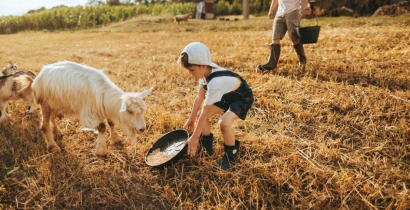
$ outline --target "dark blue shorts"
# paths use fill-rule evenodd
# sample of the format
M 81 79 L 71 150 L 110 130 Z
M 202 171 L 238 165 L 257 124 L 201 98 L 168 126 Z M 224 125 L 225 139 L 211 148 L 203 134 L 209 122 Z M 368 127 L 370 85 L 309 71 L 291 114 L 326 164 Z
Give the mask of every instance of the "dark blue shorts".
M 245 97 L 240 99 L 232 101 L 233 102 L 225 101 L 220 101 L 213 104 L 214 105 L 224 110 L 224 112 L 228 111 L 229 110 L 236 114 L 240 119 L 245 120 L 247 114 L 253 103 L 254 99 L 253 97 Z

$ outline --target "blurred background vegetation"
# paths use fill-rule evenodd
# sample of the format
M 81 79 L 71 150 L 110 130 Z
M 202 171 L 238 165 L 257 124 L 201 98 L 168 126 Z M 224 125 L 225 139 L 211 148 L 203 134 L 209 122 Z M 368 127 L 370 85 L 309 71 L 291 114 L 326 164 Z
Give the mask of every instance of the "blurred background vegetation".
M 43 7 L 35 10 L 30 10 L 26 14 L 19 16 L 4 16 L 0 17 L 0 34 L 7 34 L 30 30 L 47 30 L 51 31 L 60 30 L 72 30 L 92 28 L 101 26 L 105 26 L 110 23 L 122 21 L 136 16 L 147 15 L 153 16 L 166 14 L 171 15 L 183 14 L 191 12 L 196 13 L 195 0 L 93 0 L 89 0 L 85 6 L 69 7 L 63 5 L 47 10 Z M 315 15 L 320 16 L 338 16 L 342 15 L 369 16 L 382 6 L 400 2 L 396 0 L 317 0 L 314 4 L 315 11 Z M 241 15 L 243 0 L 214 0 L 214 17 L 229 15 Z M 269 9 L 271 0 L 249 0 L 249 14 L 257 16 L 262 15 L 266 15 Z M 349 8 L 351 12 L 342 8 Z

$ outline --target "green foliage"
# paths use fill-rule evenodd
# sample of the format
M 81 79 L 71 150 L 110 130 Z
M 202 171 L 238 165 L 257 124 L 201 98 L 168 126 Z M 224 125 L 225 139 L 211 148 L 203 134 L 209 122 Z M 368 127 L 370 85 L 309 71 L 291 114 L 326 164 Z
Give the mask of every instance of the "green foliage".
M 130 18 L 142 15 L 154 15 L 169 14 L 174 15 L 187 13 L 195 11 L 195 3 L 179 3 L 177 4 L 150 4 L 152 5 L 112 6 L 103 5 L 95 6 L 88 6 L 84 7 L 80 6 L 74 7 L 61 7 L 49 10 L 45 10 L 20 16 L 10 16 L 0 17 L 0 34 L 16 33 L 21 31 L 34 30 L 47 30 L 51 31 L 60 30 L 73 30 L 91 28 L 101 26 L 105 26 L 112 23 L 126 20 Z
M 242 13 L 242 0 L 234 0 L 232 4 L 231 6 L 230 4 L 230 8 L 229 13 L 231 15 L 241 15 Z
M 107 0 L 107 5 L 112 6 L 117 6 L 121 5 L 121 4 L 120 0 Z
M 152 6 L 152 15 L 156 16 L 157 15 L 161 14 L 165 8 L 162 7 L 162 5 L 156 4 Z
M 175 15 L 181 14 L 194 13 L 196 9 L 196 5 L 193 3 L 173 3 L 175 4 L 170 4 L 166 6 L 167 11 L 166 14 L 170 14 Z
M 220 0 L 215 6 L 214 8 L 214 12 L 215 16 L 226 15 L 228 14 L 229 10 L 229 2 L 224 0 Z
M 254 0 L 250 1 L 250 13 L 252 14 L 259 15 L 263 14 L 267 14 L 269 10 L 271 2 L 271 0 Z
M 241 15 L 242 13 L 242 0 L 234 0 L 232 3 L 232 4 L 227 0 L 222 0 L 218 1 L 214 6 L 214 12 L 215 16 L 230 15 Z

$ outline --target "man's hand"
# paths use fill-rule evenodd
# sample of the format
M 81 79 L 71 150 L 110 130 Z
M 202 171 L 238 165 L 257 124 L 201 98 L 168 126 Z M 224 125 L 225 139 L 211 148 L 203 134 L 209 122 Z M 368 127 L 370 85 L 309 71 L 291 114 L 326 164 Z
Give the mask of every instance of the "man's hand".
M 309 19 L 311 16 L 311 9 L 309 5 L 309 3 L 306 8 L 304 10 L 304 14 L 305 18 Z
M 274 19 L 274 18 L 276 14 L 276 10 L 272 11 L 270 11 L 268 15 L 269 19 Z

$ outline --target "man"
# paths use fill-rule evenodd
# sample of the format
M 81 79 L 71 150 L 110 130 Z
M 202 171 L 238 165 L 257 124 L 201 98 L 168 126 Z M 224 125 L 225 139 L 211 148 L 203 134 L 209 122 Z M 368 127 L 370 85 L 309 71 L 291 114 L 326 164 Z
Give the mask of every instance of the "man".
M 270 46 L 270 54 L 268 60 L 265 64 L 260 64 L 256 67 L 262 71 L 270 71 L 276 69 L 280 54 L 281 49 L 280 42 L 283 38 L 287 31 L 289 37 L 293 43 L 294 48 L 298 56 L 299 60 L 299 65 L 304 71 L 306 63 L 306 58 L 303 45 L 300 41 L 299 36 L 295 27 L 300 25 L 300 21 L 304 13 L 305 17 L 310 17 L 311 13 L 311 9 L 309 5 L 308 0 L 272 0 L 271 6 L 268 14 L 269 19 L 274 19 L 273 25 L 272 42 Z M 277 7 L 276 15 L 273 13 Z

